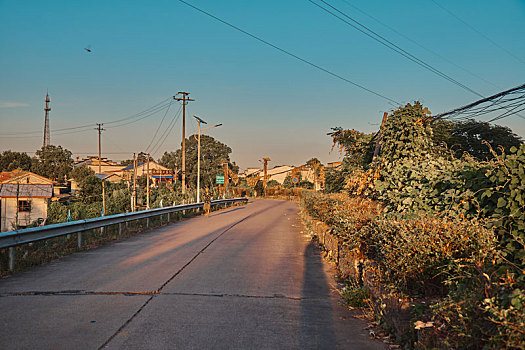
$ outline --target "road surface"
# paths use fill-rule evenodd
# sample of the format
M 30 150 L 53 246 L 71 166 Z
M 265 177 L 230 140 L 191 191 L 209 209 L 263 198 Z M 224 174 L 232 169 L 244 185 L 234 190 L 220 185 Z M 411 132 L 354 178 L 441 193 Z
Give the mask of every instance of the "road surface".
M 92 250 L 81 252 L 0 280 L 0 349 L 314 349 L 385 349 L 384 344 L 368 339 L 364 322 L 350 317 L 349 311 L 340 306 L 329 265 L 323 261 L 317 248 L 303 235 L 297 204 L 288 201 L 255 200 L 246 205 L 212 213 L 209 218 L 199 217 L 186 220 Z

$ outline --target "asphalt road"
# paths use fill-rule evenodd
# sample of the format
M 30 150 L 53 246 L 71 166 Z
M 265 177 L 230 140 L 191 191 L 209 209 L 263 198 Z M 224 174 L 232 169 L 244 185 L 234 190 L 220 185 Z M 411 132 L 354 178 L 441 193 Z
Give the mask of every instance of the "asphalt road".
M 0 349 L 296 349 L 385 349 L 384 344 L 368 339 L 364 322 L 350 317 L 350 312 L 340 305 L 331 268 L 321 257 L 317 248 L 303 235 L 297 204 L 285 201 L 257 200 L 245 205 L 212 213 L 209 218 L 198 217 L 150 231 L 141 235 L 95 249 L 75 254 L 15 275 L 0 281 Z

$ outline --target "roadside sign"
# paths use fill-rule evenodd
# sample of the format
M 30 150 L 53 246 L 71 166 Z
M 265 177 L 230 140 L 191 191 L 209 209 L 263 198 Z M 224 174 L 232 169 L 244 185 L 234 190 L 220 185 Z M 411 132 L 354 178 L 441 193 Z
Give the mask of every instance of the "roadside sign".
M 224 181 L 224 175 L 216 175 L 216 184 L 222 184 L 226 183 Z
M 297 184 L 299 181 L 300 180 L 296 177 L 294 177 L 290 180 L 295 184 Z

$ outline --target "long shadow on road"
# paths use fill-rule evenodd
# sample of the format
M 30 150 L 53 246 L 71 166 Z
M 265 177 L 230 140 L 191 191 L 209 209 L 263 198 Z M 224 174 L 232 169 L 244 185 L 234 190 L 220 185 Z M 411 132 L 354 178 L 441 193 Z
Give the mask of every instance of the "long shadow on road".
M 324 273 L 322 258 L 318 248 L 312 240 L 305 249 L 304 254 L 304 275 L 302 292 L 300 325 L 299 344 L 299 349 L 335 349 L 337 344 L 333 321 L 333 314 L 330 299 L 330 289 Z

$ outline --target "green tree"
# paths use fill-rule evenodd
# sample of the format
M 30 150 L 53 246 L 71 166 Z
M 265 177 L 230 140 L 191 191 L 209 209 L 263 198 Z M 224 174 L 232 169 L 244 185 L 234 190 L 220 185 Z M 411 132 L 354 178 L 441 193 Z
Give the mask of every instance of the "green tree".
M 344 154 L 349 169 L 356 169 L 365 168 L 372 160 L 375 147 L 375 134 L 367 134 L 353 129 L 347 130 L 340 127 L 334 127 L 328 135 L 332 137 L 333 143 L 332 148 L 338 148 L 340 152 Z
M 309 167 L 314 168 L 316 166 L 321 165 L 321 163 L 318 159 L 318 158 L 313 157 L 315 158 L 312 158 L 306 162 L 306 165 L 311 166 Z
M 230 147 L 208 135 L 201 135 L 201 152 L 200 173 L 201 177 L 200 182 L 202 188 L 209 187 L 213 187 L 215 183 L 215 176 L 224 173 L 224 169 L 222 163 L 226 160 L 230 169 L 235 173 L 238 173 L 239 168 L 235 163 L 230 161 L 229 155 L 232 151 Z M 196 188 L 197 172 L 197 142 L 196 137 L 192 136 L 186 140 L 186 183 L 192 188 Z M 181 148 L 173 152 L 165 152 L 160 160 L 160 164 L 171 169 L 180 169 L 181 165 Z
M 21 170 L 30 170 L 31 166 L 31 159 L 26 153 L 22 152 L 14 152 L 10 150 L 6 150 L 0 154 L 0 171 L 10 171 L 18 169 Z
M 523 139 L 514 133 L 508 127 L 497 125 L 493 125 L 487 122 L 483 121 L 470 120 L 457 122 L 455 121 L 442 120 L 435 122 L 432 126 L 434 143 L 439 144 L 444 144 L 453 151 L 456 157 L 460 157 L 466 152 L 475 158 L 482 161 L 492 159 L 495 157 L 487 144 L 488 143 L 493 150 L 503 149 L 504 153 L 509 154 L 512 147 L 518 148 L 523 142 Z
M 74 167 L 71 173 L 71 177 L 75 180 L 79 187 L 78 193 L 76 195 L 82 202 L 87 203 L 91 203 L 101 201 L 102 187 L 102 181 L 95 176 L 95 172 L 86 165 L 83 165 Z
M 147 153 L 141 152 L 137 154 L 136 159 L 137 164 L 140 163 L 147 162 L 148 156 L 147 158 Z M 120 165 L 126 166 L 133 165 L 133 159 L 127 159 L 129 160 L 124 160 L 120 162 Z M 156 160 L 150 155 L 149 159 L 151 162 Z
M 298 187 L 299 187 L 307 189 L 313 189 L 314 185 L 312 182 L 305 180 L 301 181 L 298 185 Z
M 271 187 L 275 187 L 280 185 L 280 183 L 278 181 L 274 180 L 270 180 L 267 182 L 267 186 L 268 188 Z
M 380 157 L 384 160 L 392 162 L 401 159 L 424 155 L 433 152 L 432 130 L 427 122 L 429 110 L 416 101 L 414 104 L 408 104 L 404 107 L 400 107 L 391 114 L 386 121 L 381 131 L 381 140 Z
M 65 149 L 60 146 L 49 145 L 36 151 L 36 156 L 32 158 L 31 171 L 42 176 L 52 179 L 61 183 L 65 183 L 69 177 L 73 167 L 73 163 L 72 154 L 69 150 Z
M 330 193 L 338 193 L 343 191 L 345 187 L 346 181 L 346 172 L 327 168 L 325 171 L 325 192 Z

